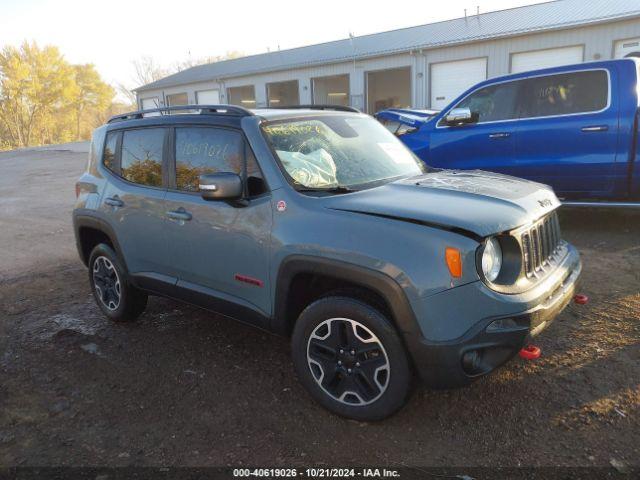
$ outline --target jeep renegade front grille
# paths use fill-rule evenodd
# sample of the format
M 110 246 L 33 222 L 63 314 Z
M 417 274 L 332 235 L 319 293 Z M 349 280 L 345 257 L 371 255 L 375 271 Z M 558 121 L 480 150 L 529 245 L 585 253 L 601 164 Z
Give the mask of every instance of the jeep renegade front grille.
M 560 228 L 557 213 L 552 212 L 539 220 L 531 227 L 521 234 L 521 241 L 523 253 L 524 270 L 528 278 L 536 275 L 538 271 L 543 270 L 550 262 L 556 254 L 561 241 Z

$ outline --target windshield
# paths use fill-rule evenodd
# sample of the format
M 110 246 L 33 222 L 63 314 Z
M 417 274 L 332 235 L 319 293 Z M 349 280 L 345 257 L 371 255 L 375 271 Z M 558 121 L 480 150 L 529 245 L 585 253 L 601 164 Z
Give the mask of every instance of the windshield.
M 322 116 L 273 122 L 262 126 L 267 138 L 276 152 L 285 171 L 292 178 L 295 185 L 304 189 L 328 189 L 362 187 L 368 184 L 372 185 L 397 178 L 417 175 L 426 172 L 426 167 L 397 138 L 378 122 L 369 117 L 341 116 Z

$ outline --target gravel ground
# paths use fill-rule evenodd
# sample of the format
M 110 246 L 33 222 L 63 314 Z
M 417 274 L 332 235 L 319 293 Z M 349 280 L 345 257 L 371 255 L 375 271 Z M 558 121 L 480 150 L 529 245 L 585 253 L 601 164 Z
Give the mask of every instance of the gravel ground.
M 430 392 L 417 386 L 406 408 L 386 421 L 372 424 L 343 420 L 320 409 L 297 383 L 290 360 L 288 339 L 272 336 L 207 312 L 160 298 L 151 298 L 147 312 L 133 325 L 113 325 L 103 318 L 90 295 L 86 270 L 77 257 L 70 220 L 75 180 L 86 163 L 86 144 L 0 153 L 0 373 L 0 466 L 104 465 L 113 466 L 325 465 L 454 466 L 598 466 L 621 469 L 640 464 L 640 214 L 584 211 L 562 211 L 563 235 L 580 249 L 584 261 L 583 290 L 592 300 L 586 307 L 570 306 L 537 341 L 544 354 L 538 361 L 526 362 L 518 358 L 496 373 L 462 390 Z

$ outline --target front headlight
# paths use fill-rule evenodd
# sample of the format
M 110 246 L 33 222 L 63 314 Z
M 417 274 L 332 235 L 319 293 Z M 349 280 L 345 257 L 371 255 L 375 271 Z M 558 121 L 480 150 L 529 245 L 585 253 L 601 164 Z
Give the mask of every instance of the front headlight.
M 494 282 L 497 278 L 499 276 L 502 265 L 502 250 L 497 239 L 491 237 L 485 244 L 482 255 L 481 264 L 483 273 L 486 279 L 490 282 Z

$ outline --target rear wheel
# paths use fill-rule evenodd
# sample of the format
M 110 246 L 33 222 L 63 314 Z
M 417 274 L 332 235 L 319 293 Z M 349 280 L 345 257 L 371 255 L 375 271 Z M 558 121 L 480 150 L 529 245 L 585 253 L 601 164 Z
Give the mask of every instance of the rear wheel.
M 115 321 L 122 322 L 133 321 L 145 310 L 147 302 L 147 294 L 141 291 L 130 284 L 126 270 L 111 247 L 105 244 L 99 244 L 92 250 L 89 261 L 89 279 L 93 294 L 96 302 L 105 315 Z
M 359 420 L 379 420 L 391 415 L 404 404 L 409 390 L 411 375 L 406 353 L 398 335 L 388 319 L 376 309 L 362 302 L 348 297 L 333 296 L 323 298 L 311 304 L 302 312 L 295 326 L 293 337 L 293 361 L 301 382 L 318 402 L 328 409 L 340 415 Z

